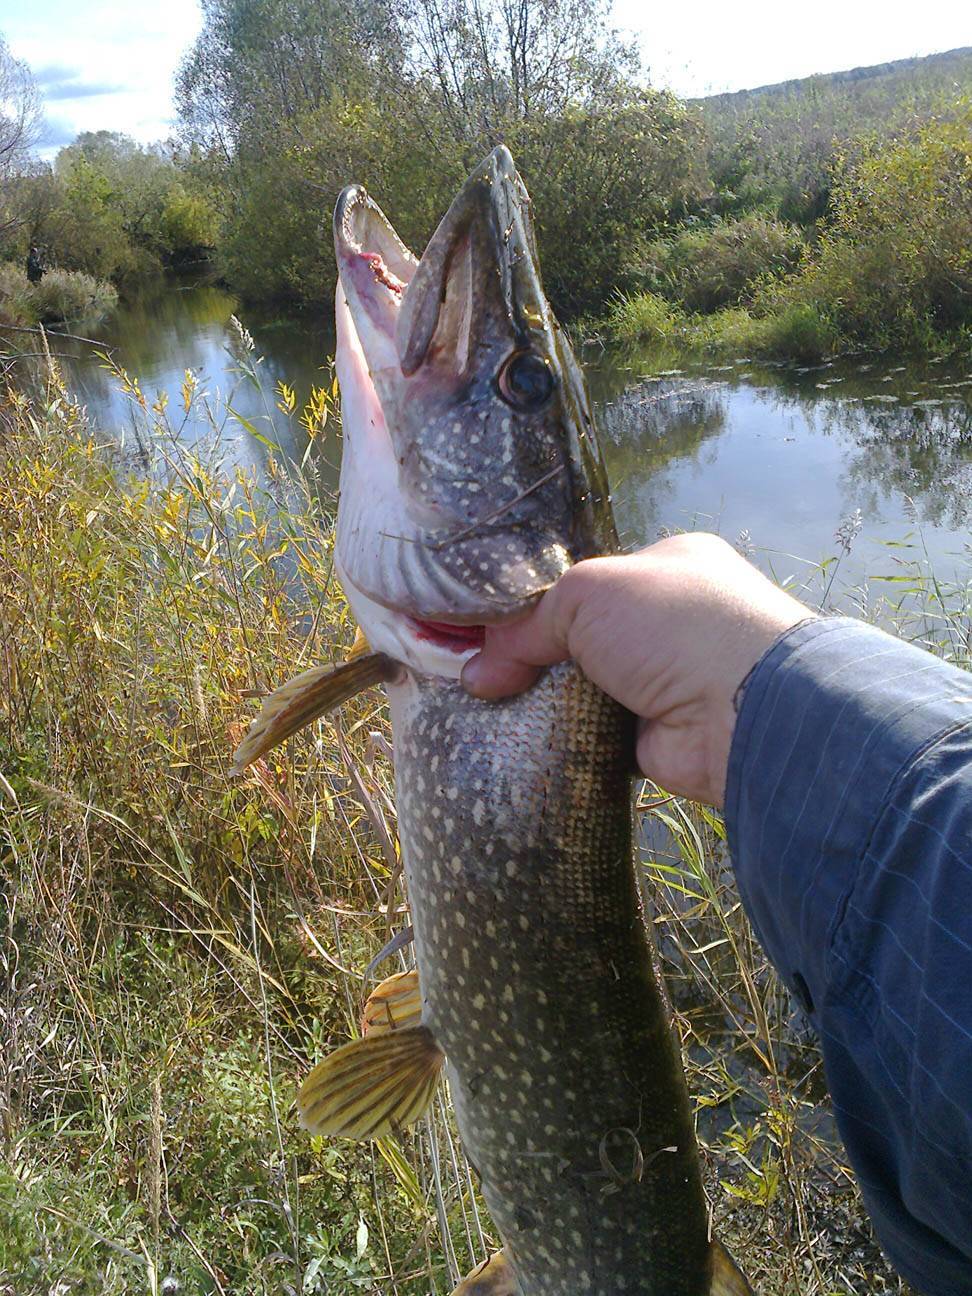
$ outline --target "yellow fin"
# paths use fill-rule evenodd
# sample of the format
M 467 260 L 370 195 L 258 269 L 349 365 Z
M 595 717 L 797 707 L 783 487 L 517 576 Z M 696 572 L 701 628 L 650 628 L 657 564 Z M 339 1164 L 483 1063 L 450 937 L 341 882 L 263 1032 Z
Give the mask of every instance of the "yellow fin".
M 713 1239 L 710 1245 L 711 1265 L 711 1282 L 709 1296 L 753 1296 L 752 1289 L 728 1252 L 718 1240 Z
M 346 662 L 352 661 L 370 652 L 370 646 L 361 628 L 357 626 L 353 643 L 345 658 Z
M 415 1122 L 426 1110 L 432 1098 L 445 1057 L 427 1027 L 415 1026 L 372 1035 L 341 1047 L 314 1068 L 301 1087 L 297 1101 L 301 1124 L 312 1134 L 338 1135 L 354 1139 L 383 1138 Z
M 245 737 L 235 753 L 230 774 L 239 774 L 252 762 L 315 720 L 365 689 L 394 678 L 399 669 L 398 664 L 384 654 L 376 653 L 368 655 L 359 655 L 352 660 L 337 666 L 314 667 L 281 686 L 268 696 L 259 715 L 253 720 Z
M 395 974 L 382 981 L 366 1000 L 362 1016 L 362 1034 L 369 1037 L 404 1028 L 414 1027 L 420 1024 L 422 1004 L 417 971 L 412 970 Z
M 453 1291 L 452 1296 L 517 1296 L 518 1288 L 515 1274 L 504 1250 L 502 1250 L 493 1254 L 489 1259 L 466 1276 Z

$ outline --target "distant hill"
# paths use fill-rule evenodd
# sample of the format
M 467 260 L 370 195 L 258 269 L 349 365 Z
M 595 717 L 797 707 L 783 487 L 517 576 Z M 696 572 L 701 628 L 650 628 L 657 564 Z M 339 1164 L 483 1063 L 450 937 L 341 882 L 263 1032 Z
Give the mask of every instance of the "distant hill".
M 814 221 L 826 210 L 833 164 L 837 154 L 853 155 L 865 140 L 892 137 L 935 115 L 951 115 L 959 98 L 972 97 L 972 46 L 944 52 L 691 100 L 703 117 L 709 141 L 709 167 L 718 207 L 725 212 L 759 206 L 774 209 L 785 217 L 805 224 Z
M 918 81 L 931 79 L 938 83 L 953 78 L 957 86 L 972 90 L 972 45 L 926 56 L 902 59 L 880 64 L 802 78 L 731 92 L 727 92 L 690 100 L 694 104 L 708 110 L 737 107 L 755 99 L 802 95 L 815 90 L 840 88 L 853 90 L 868 82 L 883 82 L 885 87 L 904 88 Z

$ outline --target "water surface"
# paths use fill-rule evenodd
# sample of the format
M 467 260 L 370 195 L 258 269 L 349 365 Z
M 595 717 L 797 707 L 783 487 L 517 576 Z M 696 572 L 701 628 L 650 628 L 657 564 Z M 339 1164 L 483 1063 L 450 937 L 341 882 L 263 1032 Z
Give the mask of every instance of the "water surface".
M 812 367 L 737 361 L 730 363 L 662 360 L 646 351 L 619 355 L 588 344 L 582 347 L 614 489 L 618 520 L 626 545 L 642 545 L 672 530 L 709 528 L 734 541 L 775 575 L 826 584 L 815 565 L 840 553 L 840 584 L 897 573 L 903 560 L 924 551 L 942 576 L 960 574 L 967 561 L 969 499 L 972 492 L 972 355 L 949 355 L 914 362 L 872 353 Z M 274 318 L 242 307 L 226 290 L 206 280 L 159 280 L 127 303 L 98 331 L 118 363 L 137 379 L 149 403 L 164 393 L 171 423 L 188 443 L 219 428 L 230 459 L 259 467 L 269 454 L 267 439 L 299 462 L 307 445 L 300 427 L 277 409 L 274 389 L 280 379 L 292 385 L 301 403 L 313 386 L 328 382 L 333 336 L 329 318 Z M 84 345 L 57 340 L 73 386 L 105 433 L 130 437 L 137 422 L 131 399 Z M 261 387 L 241 375 L 235 313 L 253 336 Z M 326 484 L 335 483 L 340 451 L 336 431 L 326 432 L 314 450 Z M 181 387 L 190 369 L 205 395 L 189 418 L 183 416 Z M 849 555 L 834 538 L 843 523 L 845 536 L 856 533 Z

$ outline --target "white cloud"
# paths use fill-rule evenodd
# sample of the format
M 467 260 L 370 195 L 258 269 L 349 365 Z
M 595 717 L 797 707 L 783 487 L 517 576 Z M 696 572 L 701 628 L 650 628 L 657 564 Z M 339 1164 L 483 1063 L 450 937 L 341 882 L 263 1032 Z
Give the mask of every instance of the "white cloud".
M 0 0 L 0 29 L 14 54 L 29 62 L 47 102 L 52 105 L 43 150 L 48 156 L 80 130 L 121 130 L 144 142 L 166 138 L 174 129 L 173 80 L 180 61 L 199 31 L 201 16 L 197 0 L 165 0 L 165 4 L 127 3 L 123 0 L 33 0 Z

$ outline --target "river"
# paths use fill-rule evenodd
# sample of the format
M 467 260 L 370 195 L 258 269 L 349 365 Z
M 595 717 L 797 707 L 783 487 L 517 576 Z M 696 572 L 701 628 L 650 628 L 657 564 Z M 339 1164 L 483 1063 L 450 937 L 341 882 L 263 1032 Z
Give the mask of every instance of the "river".
M 589 343 L 581 347 L 600 424 L 623 538 L 629 547 L 644 544 L 671 530 L 701 528 L 719 531 L 779 578 L 789 579 L 809 597 L 821 597 L 841 563 L 830 597 L 860 598 L 861 583 L 869 582 L 869 601 L 897 588 L 886 579 L 900 575 L 909 561 L 925 555 L 941 577 L 962 577 L 969 554 L 968 510 L 972 486 L 972 357 L 969 353 L 907 361 L 871 353 L 814 366 L 758 363 L 742 357 L 730 363 L 662 356 L 647 350 L 618 354 Z M 313 385 L 328 382 L 333 339 L 329 319 L 272 317 L 241 307 L 226 289 L 203 279 L 158 280 L 118 309 L 96 332 L 151 403 L 163 392 L 180 438 L 190 442 L 220 426 L 228 458 L 260 469 L 272 441 L 298 462 L 306 449 L 299 427 L 276 408 L 273 389 L 280 379 L 292 385 L 301 403 Z M 104 433 L 132 438 L 137 421 L 131 397 L 99 362 L 90 346 L 57 339 L 70 384 Z M 234 313 L 252 334 L 262 389 L 239 373 Z M 326 430 L 315 450 L 325 484 L 335 483 L 340 451 L 336 434 Z M 194 415 L 183 422 L 181 389 L 187 369 L 193 372 L 206 399 L 196 401 Z M 834 538 L 842 526 L 850 551 Z

